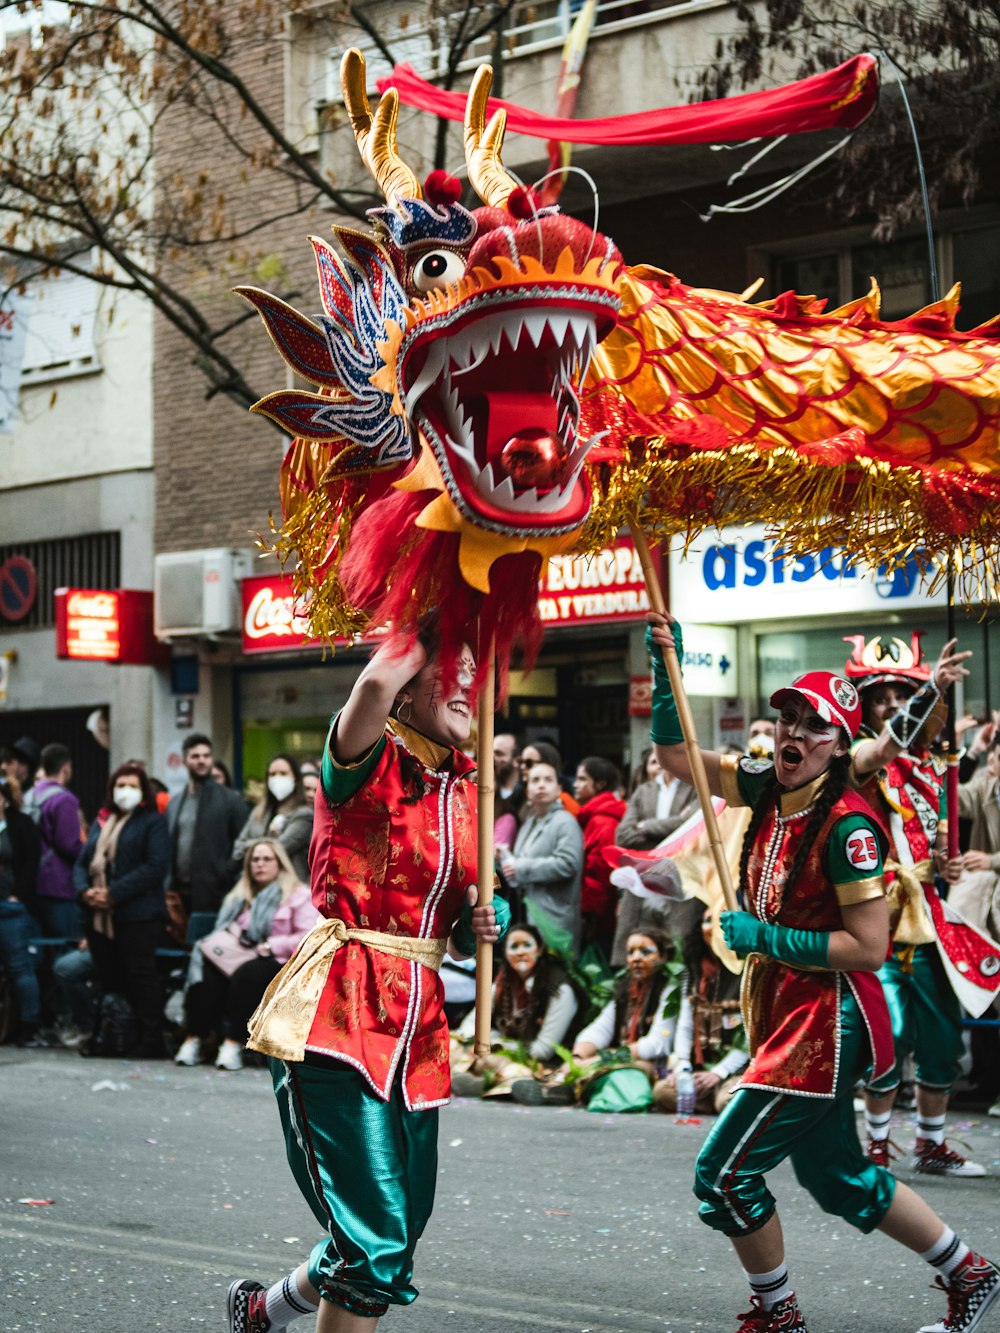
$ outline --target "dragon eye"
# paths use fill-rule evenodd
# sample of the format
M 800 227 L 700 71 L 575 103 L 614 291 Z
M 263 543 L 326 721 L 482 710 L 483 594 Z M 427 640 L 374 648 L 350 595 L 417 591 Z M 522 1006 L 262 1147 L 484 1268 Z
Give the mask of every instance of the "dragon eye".
M 436 250 L 423 255 L 414 266 L 412 278 L 413 287 L 418 291 L 425 292 L 456 282 L 465 272 L 465 260 L 456 252 L 445 250 Z

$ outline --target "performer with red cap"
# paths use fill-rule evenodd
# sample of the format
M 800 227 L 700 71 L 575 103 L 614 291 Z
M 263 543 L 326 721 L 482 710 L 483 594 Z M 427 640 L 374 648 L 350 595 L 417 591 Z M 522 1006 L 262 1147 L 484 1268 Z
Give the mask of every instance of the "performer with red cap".
M 954 652 L 955 642 L 948 643 L 934 671 L 922 658 L 919 633 L 912 634 L 910 645 L 898 638 L 850 636 L 853 649 L 844 673 L 859 689 L 862 708 L 861 736 L 853 750 L 854 779 L 889 829 L 893 853 L 886 866 L 893 950 L 880 972 L 892 1022 L 896 1060 L 891 1070 L 865 1087 L 865 1109 L 869 1158 L 887 1168 L 894 1157 L 888 1129 L 905 1057 L 913 1055 L 916 1065 L 917 1135 L 912 1166 L 920 1173 L 938 1176 L 983 1177 L 986 1170 L 945 1143 L 945 1113 L 963 1049 L 961 1004 L 947 976 L 948 958 L 938 955 L 943 943 L 934 922 L 944 913 L 934 885 L 934 869 L 946 872 L 947 846 L 944 767 L 928 750 L 948 712 L 941 694 L 942 663 L 959 664 L 971 654 Z M 968 959 L 964 968 L 953 968 L 964 995 L 969 982 L 960 980 L 976 960 Z M 992 990 L 992 983 L 983 989 L 984 999 Z
M 965 1245 L 917 1194 L 864 1154 L 858 1138 L 853 1107 L 853 1084 L 870 1069 L 881 1078 L 894 1062 L 887 1004 L 876 974 L 886 955 L 889 925 L 882 865 L 889 841 L 881 821 L 850 783 L 852 741 L 861 723 L 861 703 L 855 686 L 842 676 L 814 670 L 772 695 L 770 703 L 779 710 L 773 761 L 702 752 L 709 788 L 732 805 L 752 807 L 739 870 L 744 911 L 722 913 L 721 924 L 728 946 L 747 960 L 741 995 L 752 1060 L 698 1156 L 694 1186 L 703 1222 L 729 1236 L 751 1285 L 751 1309 L 740 1315 L 740 1333 L 805 1333 L 806 1325 L 788 1278 L 780 1219 L 764 1176 L 789 1157 L 797 1177 L 825 1211 L 840 1216 L 865 1234 L 877 1228 L 913 1250 L 935 1267 L 948 1298 L 948 1313 L 919 1333 L 970 1333 L 1000 1295 L 1000 1269 Z M 652 740 L 664 770 L 690 781 L 690 763 L 661 649 L 672 639 L 683 662 L 680 626 L 669 618 L 652 614 L 648 636 L 653 662 Z M 941 688 L 962 673 L 961 655 L 944 655 L 936 668 Z

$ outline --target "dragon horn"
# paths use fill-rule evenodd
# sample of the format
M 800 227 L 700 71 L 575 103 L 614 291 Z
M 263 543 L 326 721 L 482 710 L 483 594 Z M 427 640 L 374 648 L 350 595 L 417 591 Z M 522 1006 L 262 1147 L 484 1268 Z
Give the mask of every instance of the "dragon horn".
M 464 124 L 464 140 L 466 160 L 470 182 L 484 203 L 498 208 L 503 207 L 518 183 L 504 170 L 500 157 L 506 124 L 506 111 L 500 108 L 486 125 L 485 116 L 492 80 L 492 68 L 483 64 L 477 70 L 468 94 Z
M 396 133 L 399 99 L 396 89 L 389 89 L 382 97 L 373 116 L 367 97 L 364 55 L 357 49 L 352 47 L 343 55 L 340 73 L 343 95 L 362 160 L 368 168 L 391 208 L 398 197 L 422 199 L 422 191 L 417 177 L 399 156 Z

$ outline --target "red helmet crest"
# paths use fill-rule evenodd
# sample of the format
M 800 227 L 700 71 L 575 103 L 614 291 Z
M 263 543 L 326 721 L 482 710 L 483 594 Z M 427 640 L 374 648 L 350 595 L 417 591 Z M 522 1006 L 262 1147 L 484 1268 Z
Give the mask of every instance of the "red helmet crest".
M 930 678 L 930 665 L 922 660 L 921 631 L 912 631 L 910 645 L 894 636 L 884 641 L 880 634 L 867 641 L 863 635 L 845 636 L 845 641 L 853 645 L 853 650 L 845 665 L 844 675 L 855 683 L 860 691 L 882 683 L 907 684 L 916 689 Z

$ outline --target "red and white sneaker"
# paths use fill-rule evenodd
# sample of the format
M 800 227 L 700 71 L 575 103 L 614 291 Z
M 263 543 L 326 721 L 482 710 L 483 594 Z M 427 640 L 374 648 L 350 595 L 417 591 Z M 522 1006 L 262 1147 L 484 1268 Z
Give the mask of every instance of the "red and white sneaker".
M 742 1321 L 736 1333 L 807 1333 L 807 1328 L 793 1292 L 768 1310 L 764 1309 L 758 1296 L 751 1295 L 751 1310 L 736 1316 Z
M 265 1302 L 267 1287 L 260 1283 L 249 1279 L 238 1279 L 232 1283 L 229 1289 L 227 1303 L 230 1333 L 284 1333 L 284 1331 L 272 1322 L 266 1314 Z
M 986 1176 L 986 1172 L 983 1166 L 967 1159 L 949 1147 L 946 1142 L 936 1143 L 932 1140 L 918 1137 L 914 1145 L 913 1167 L 918 1173 L 936 1176 L 971 1178 Z
M 972 1254 L 945 1282 L 939 1275 L 932 1284 L 944 1290 L 948 1297 L 948 1310 L 943 1320 L 922 1327 L 918 1333 L 970 1333 L 979 1326 L 982 1319 L 1000 1296 L 1000 1268 L 980 1256 Z
M 898 1157 L 899 1150 L 898 1145 L 892 1143 L 889 1138 L 877 1139 L 869 1135 L 866 1145 L 865 1152 L 867 1157 L 878 1166 L 890 1171 L 893 1169 L 891 1163 Z

